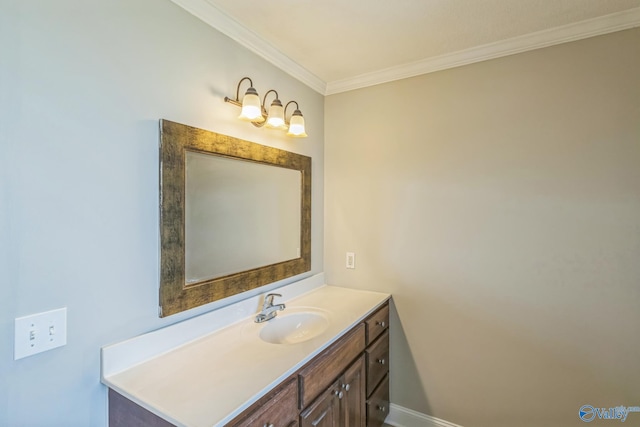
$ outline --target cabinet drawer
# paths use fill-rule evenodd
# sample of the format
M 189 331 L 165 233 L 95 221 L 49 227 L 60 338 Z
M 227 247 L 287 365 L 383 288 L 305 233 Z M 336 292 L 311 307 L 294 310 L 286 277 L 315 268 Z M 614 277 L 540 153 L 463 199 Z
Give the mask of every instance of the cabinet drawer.
M 336 427 L 341 425 L 340 402 L 338 395 L 340 391 L 340 385 L 336 382 L 323 393 L 305 410 L 300 415 L 300 421 L 301 427 Z
M 367 345 L 371 344 L 374 340 L 386 330 L 389 324 L 389 306 L 387 302 L 384 306 L 367 318 L 365 322 L 366 325 Z
M 250 408 L 247 415 L 240 415 L 240 418 L 231 422 L 228 426 L 239 427 L 273 426 L 274 427 L 294 427 L 298 425 L 297 391 L 297 383 L 294 377 L 284 387 L 266 395 Z
M 304 408 L 341 375 L 349 365 L 365 349 L 365 326 L 361 323 L 337 341 L 324 351 L 313 361 L 299 371 L 300 399 L 300 408 Z
M 382 378 L 385 376 L 389 369 L 389 334 L 386 330 L 379 339 L 366 350 L 367 366 L 367 396 L 370 396 L 373 391 Z
M 389 377 L 387 375 L 367 402 L 367 427 L 381 427 L 389 411 Z

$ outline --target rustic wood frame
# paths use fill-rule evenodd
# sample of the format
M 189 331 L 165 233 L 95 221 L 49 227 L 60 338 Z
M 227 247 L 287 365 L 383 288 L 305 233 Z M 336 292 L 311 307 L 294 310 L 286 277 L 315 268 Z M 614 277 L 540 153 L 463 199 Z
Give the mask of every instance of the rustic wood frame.
M 160 123 L 160 269 L 159 316 L 164 317 L 243 292 L 311 270 L 311 158 L 306 156 L 177 123 L 162 119 Z M 185 156 L 186 150 L 257 162 L 297 170 L 302 173 L 301 204 L 301 231 L 300 258 L 285 261 L 187 285 L 185 279 Z

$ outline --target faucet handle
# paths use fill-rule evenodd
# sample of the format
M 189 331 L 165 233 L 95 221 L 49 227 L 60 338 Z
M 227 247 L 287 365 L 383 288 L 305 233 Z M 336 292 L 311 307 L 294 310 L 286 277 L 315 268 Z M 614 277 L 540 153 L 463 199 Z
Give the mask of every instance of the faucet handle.
M 265 296 L 264 306 L 265 305 L 273 305 L 273 301 L 274 297 L 282 297 L 282 295 L 277 293 L 270 293 Z

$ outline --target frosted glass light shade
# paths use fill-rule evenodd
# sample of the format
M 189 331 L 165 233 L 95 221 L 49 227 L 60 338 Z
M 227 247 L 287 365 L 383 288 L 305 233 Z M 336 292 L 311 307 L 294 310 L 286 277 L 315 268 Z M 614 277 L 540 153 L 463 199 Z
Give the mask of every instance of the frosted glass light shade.
M 304 118 L 299 110 L 296 109 L 291 117 L 290 122 L 289 129 L 287 133 L 288 136 L 297 137 L 306 137 L 308 136 L 305 131 L 305 127 Z
M 286 126 L 284 116 L 284 110 L 282 104 L 279 99 L 275 99 L 272 103 L 270 107 L 268 117 L 265 126 L 269 128 L 278 129 L 286 129 Z
M 243 98 L 242 105 L 242 109 L 240 114 L 238 118 L 242 120 L 254 122 L 263 122 L 264 118 L 262 115 L 262 108 L 259 96 L 254 88 L 250 87 L 246 92 Z

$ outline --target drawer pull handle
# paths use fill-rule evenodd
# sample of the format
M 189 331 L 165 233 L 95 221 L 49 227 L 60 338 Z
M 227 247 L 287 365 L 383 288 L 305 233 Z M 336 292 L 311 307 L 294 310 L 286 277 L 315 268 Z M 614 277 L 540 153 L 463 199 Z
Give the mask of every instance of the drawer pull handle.
M 350 389 L 350 384 L 343 384 L 342 387 L 347 393 Z
M 337 399 L 342 399 L 344 395 L 344 393 L 342 391 L 336 390 L 335 389 L 334 394 L 339 398 Z
M 383 329 L 386 325 L 385 321 L 376 321 L 376 325 L 378 325 L 382 327 Z
M 274 424 L 270 423 L 266 423 L 265 422 L 264 427 L 274 427 Z
M 386 407 L 382 405 L 377 405 L 377 409 L 381 412 L 386 412 Z
M 377 359 L 377 362 L 382 365 L 385 365 L 386 362 L 384 358 L 382 359 Z
M 326 409 L 316 420 L 311 423 L 314 427 L 318 425 L 327 414 L 328 411 Z

